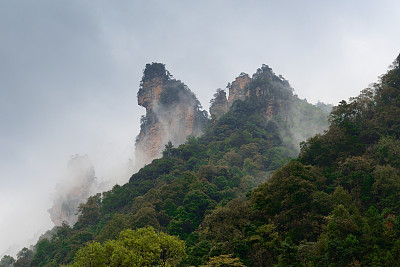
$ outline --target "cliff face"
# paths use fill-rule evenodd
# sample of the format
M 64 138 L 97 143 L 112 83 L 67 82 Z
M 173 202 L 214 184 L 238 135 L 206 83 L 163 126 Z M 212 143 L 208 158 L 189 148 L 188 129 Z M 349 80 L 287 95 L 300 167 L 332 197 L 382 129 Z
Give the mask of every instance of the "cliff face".
M 231 107 L 233 103 L 237 100 L 245 100 L 246 96 L 249 96 L 249 91 L 247 87 L 246 87 L 251 81 L 251 80 L 248 74 L 242 73 L 232 82 L 232 83 L 230 87 L 229 86 L 229 91 L 228 106 Z
M 191 92 L 189 88 L 180 81 L 173 79 L 163 64 L 158 63 L 146 64 L 140 90 L 138 93 L 138 104 L 146 108 L 146 114 L 141 121 L 141 130 L 136 140 L 136 168 L 139 168 L 146 164 L 150 163 L 153 159 L 160 157 L 165 147 L 169 140 L 176 146 L 184 143 L 189 135 L 197 136 L 201 134 L 207 120 L 207 112 L 201 110 L 201 106 L 195 95 Z
M 153 106 L 153 103 L 159 103 L 159 102 L 164 85 L 164 77 L 155 77 L 149 80 L 145 80 L 143 83 L 143 89 L 138 96 L 138 104 L 146 108 L 146 111 L 151 110 Z

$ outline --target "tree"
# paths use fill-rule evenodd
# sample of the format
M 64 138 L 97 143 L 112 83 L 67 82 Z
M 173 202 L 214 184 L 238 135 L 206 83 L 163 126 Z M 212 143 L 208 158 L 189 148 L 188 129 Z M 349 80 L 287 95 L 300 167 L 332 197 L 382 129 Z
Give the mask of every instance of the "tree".
M 278 258 L 278 266 L 299 266 L 300 264 L 300 259 L 298 253 L 298 248 L 292 241 L 290 237 L 287 237 L 281 244 L 281 249 L 282 251 Z
M 79 215 L 77 225 L 81 226 L 86 225 L 92 225 L 96 223 L 99 219 L 100 215 L 101 201 L 101 194 L 99 193 L 97 194 L 89 197 L 86 203 L 83 203 L 79 205 L 78 209 L 78 213 Z
M 154 208 L 152 207 L 144 207 L 140 209 L 136 212 L 136 214 L 131 218 L 132 223 L 134 226 L 139 228 L 147 226 L 151 226 L 156 228 L 156 229 L 160 228 L 160 225 L 158 220 L 157 219 L 157 214 Z
M 349 212 L 343 205 L 340 204 L 336 206 L 328 223 L 327 230 L 327 239 L 328 245 L 327 249 L 329 261 L 330 260 L 333 262 L 339 263 L 341 266 L 345 266 L 354 261 L 358 259 L 359 242 L 356 236 L 359 234 L 359 228 L 360 226 Z
M 0 267 L 12 267 L 15 262 L 15 260 L 12 256 L 8 255 L 4 255 L 2 259 L 0 261 Z
M 387 210 L 398 211 L 400 207 L 399 194 L 400 196 L 400 179 L 399 170 L 389 165 L 383 166 L 378 165 L 373 172 L 373 175 L 375 180 L 372 186 L 372 193 L 378 206 L 381 210 L 384 206 Z
M 97 238 L 98 241 L 103 242 L 110 239 L 114 239 L 118 237 L 119 233 L 124 230 L 129 228 L 129 220 L 126 215 L 117 213 L 115 214 L 114 214 L 111 220 L 107 222 L 101 230 Z
M 34 257 L 31 263 L 31 266 L 38 266 L 40 262 L 41 263 L 46 263 L 51 260 L 52 252 L 53 252 L 55 248 L 51 241 L 47 238 L 43 238 L 43 239 L 37 242 L 36 247 L 35 245 L 36 251 Z
M 160 256 L 160 258 L 159 262 L 161 266 L 177 266 L 181 260 L 185 257 L 185 247 L 184 242 L 175 236 L 172 236 L 161 232 L 158 234 L 159 238 L 159 242 L 161 251 Z
M 292 161 L 281 169 L 275 172 L 270 180 L 262 184 L 252 192 L 250 200 L 254 208 L 260 211 L 263 216 L 273 218 L 272 222 L 277 226 L 279 231 L 288 232 L 294 243 L 306 238 L 312 238 L 315 234 L 313 220 L 318 218 L 318 214 L 314 215 L 309 213 L 313 206 L 312 199 L 313 193 L 317 191 L 317 187 L 323 180 L 323 178 L 317 169 L 307 166 L 295 161 Z
M 117 240 L 108 240 L 102 245 L 97 242 L 93 242 L 89 243 L 78 251 L 74 260 L 73 266 L 127 266 L 151 266 L 155 265 L 162 266 L 177 266 L 185 256 L 185 247 L 184 242 L 175 237 L 161 232 L 157 234 L 153 227 L 146 227 L 135 230 L 128 229 L 121 232 Z
M 33 251 L 25 247 L 21 250 L 21 251 L 17 253 L 17 260 L 14 264 L 14 267 L 29 267 L 34 256 Z
M 206 265 L 202 265 L 202 267 L 232 267 L 230 266 L 237 267 L 245 267 L 245 265 L 241 262 L 240 262 L 239 258 L 235 257 L 234 258 L 232 254 L 227 254 L 229 255 L 221 255 L 213 257 L 210 258 Z
M 197 227 L 202 220 L 203 220 L 206 210 L 212 206 L 213 204 L 212 200 L 204 193 L 202 191 L 198 190 L 193 190 L 186 194 L 186 195 L 183 201 L 183 205 L 188 215 L 188 218 L 192 223 L 194 227 Z
M 78 251 L 74 259 L 73 267 L 105 267 L 106 265 L 105 250 L 100 243 L 99 243 L 95 241 L 89 243 L 84 247 L 79 250 Z
M 380 140 L 374 145 L 373 149 L 374 155 L 378 162 L 382 165 L 390 164 L 392 166 L 396 167 L 400 167 L 400 161 L 399 157 L 400 153 L 400 140 L 396 139 L 395 137 L 389 136 L 384 136 L 380 138 Z
M 165 148 L 163 152 L 163 156 L 165 157 L 169 157 L 170 158 L 174 155 L 174 151 L 176 151 L 176 149 L 174 149 L 174 147 L 171 141 L 167 141 L 169 142 L 165 145 Z

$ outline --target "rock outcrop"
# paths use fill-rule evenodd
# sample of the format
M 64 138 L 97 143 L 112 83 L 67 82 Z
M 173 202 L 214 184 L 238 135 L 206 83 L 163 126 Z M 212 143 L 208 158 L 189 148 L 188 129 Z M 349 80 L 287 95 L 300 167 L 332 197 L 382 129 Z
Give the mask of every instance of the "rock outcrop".
M 212 119 L 218 119 L 224 114 L 228 112 L 228 101 L 226 96 L 226 92 L 221 89 L 218 89 L 216 93 L 214 95 L 214 100 L 213 98 L 210 102 L 210 113 L 212 117 Z
M 207 112 L 201 109 L 201 105 L 195 96 L 185 84 L 178 80 L 173 79 L 171 74 L 165 69 L 165 65 L 160 63 L 146 64 L 138 95 L 138 104 L 146 108 L 146 115 L 141 118 L 141 129 L 136 141 L 136 148 L 135 167 L 138 169 L 153 160 L 161 156 L 166 144 L 171 141 L 173 145 L 177 146 L 185 142 L 189 135 L 196 136 L 200 135 L 207 121 Z M 293 140 L 294 146 L 298 147 L 298 143 L 315 134 L 324 130 L 327 125 L 326 120 L 326 114 L 310 104 L 293 94 L 293 90 L 288 81 L 281 76 L 275 75 L 271 68 L 264 64 L 251 77 L 243 72 L 228 86 L 229 92 L 228 99 L 224 90 L 218 89 L 210 103 L 210 110 L 211 116 L 215 121 L 235 106 L 235 102 L 239 100 L 244 101 L 249 100 L 260 109 L 266 122 L 276 123 L 277 127 L 285 128 L 284 133 L 292 132 L 289 137 L 282 134 L 282 138 Z M 317 110 L 309 111 L 313 108 Z
M 229 108 L 231 107 L 233 103 L 237 100 L 245 100 L 246 96 L 248 97 L 250 95 L 249 92 L 248 84 L 252 81 L 248 74 L 244 73 L 241 73 L 232 83 L 229 87 L 229 93 L 228 104 Z
M 310 104 L 294 95 L 293 90 L 288 81 L 281 76 L 277 76 L 268 65 L 263 65 L 250 77 L 248 74 L 242 73 L 230 84 L 227 87 L 229 91 L 229 96 L 227 99 L 225 92 L 219 89 L 211 102 L 210 112 L 212 117 L 218 118 L 234 107 L 234 103 L 239 100 L 244 101 L 248 100 L 259 109 L 264 118 L 266 124 L 270 121 L 283 129 L 281 138 L 293 141 L 293 146 L 299 149 L 299 142 L 306 140 L 309 137 L 322 132 L 327 128 L 327 113 L 319 108 Z M 227 103 L 227 107 L 225 110 L 225 103 Z
M 263 102 L 263 108 L 266 119 L 271 119 L 277 114 L 285 109 L 282 97 L 287 99 L 292 94 L 293 90 L 287 81 L 283 77 L 274 75 L 273 70 L 266 65 L 264 65 L 251 77 L 247 74 L 242 72 L 232 83 L 227 86 L 229 93 L 228 99 L 225 92 L 220 89 L 214 94 L 214 99 L 210 101 L 211 105 L 210 110 L 211 115 L 219 118 L 231 108 L 235 101 L 250 98 Z
M 201 106 L 195 95 L 191 92 L 189 88 L 180 81 L 173 79 L 170 73 L 165 69 L 165 65 L 160 63 L 154 63 L 146 65 L 138 94 L 138 104 L 146 108 L 146 115 L 141 118 L 141 129 L 136 141 L 136 148 L 135 167 L 139 168 L 157 158 L 161 156 L 166 144 L 171 141 L 173 145 L 177 146 L 185 142 L 187 137 L 191 135 L 196 136 L 201 134 L 207 121 L 208 112 L 201 110 Z

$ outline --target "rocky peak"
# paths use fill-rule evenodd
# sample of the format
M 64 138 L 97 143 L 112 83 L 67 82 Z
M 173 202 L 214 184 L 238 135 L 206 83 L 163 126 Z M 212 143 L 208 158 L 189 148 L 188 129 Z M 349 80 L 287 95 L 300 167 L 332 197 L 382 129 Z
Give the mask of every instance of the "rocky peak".
M 229 87 L 229 91 L 228 106 L 231 107 L 233 103 L 237 100 L 244 100 L 249 94 L 248 90 L 247 90 L 246 86 L 250 83 L 251 79 L 248 74 L 242 72 L 232 83 Z
M 289 99 L 293 94 L 293 90 L 287 80 L 284 79 L 281 75 L 276 76 L 272 70 L 268 65 L 263 64 L 251 77 L 247 74 L 242 72 L 232 83 L 227 86 L 229 90 L 229 96 L 226 100 L 226 93 L 218 90 L 211 102 L 210 113 L 218 118 L 228 111 L 236 100 L 245 100 L 246 98 L 250 98 L 260 103 L 264 112 L 266 119 L 271 119 L 271 118 L 285 109 L 284 104 L 285 100 Z M 225 104 L 227 101 L 227 108 L 225 108 Z
M 277 76 L 268 65 L 263 64 L 251 77 L 245 73 L 241 73 L 232 83 L 227 86 L 229 90 L 229 96 L 227 101 L 225 92 L 218 90 L 211 102 L 210 113 L 217 119 L 234 107 L 234 102 L 238 100 L 249 101 L 259 109 L 260 113 L 266 121 L 285 129 L 281 137 L 288 137 L 284 140 L 293 140 L 293 147 L 297 150 L 300 142 L 313 135 L 324 130 L 327 126 L 325 113 L 293 94 L 293 89 L 287 80 L 280 75 Z M 224 104 L 228 101 L 227 108 Z
M 168 80 L 170 76 L 169 72 L 165 70 L 165 65 L 160 63 L 154 63 L 150 64 L 146 64 L 145 70 L 143 72 L 143 77 L 141 83 L 140 88 L 137 95 L 138 99 L 138 104 L 146 108 L 146 111 L 150 110 L 153 106 L 153 102 L 158 103 L 160 99 L 162 90 L 163 92 L 164 83 Z
M 136 168 L 139 168 L 146 164 L 150 163 L 153 159 L 160 157 L 166 144 L 170 141 L 176 146 L 184 143 L 189 135 L 197 136 L 201 134 L 207 120 L 207 112 L 202 110 L 199 102 L 196 97 L 185 84 L 178 80 L 173 79 L 172 75 L 165 69 L 165 65 L 161 63 L 154 63 L 146 65 L 138 94 L 138 104 L 146 108 L 146 115 L 141 118 L 141 130 L 136 140 Z
M 225 91 L 221 89 L 217 89 L 217 91 L 214 95 L 214 100 L 213 98 L 210 102 L 210 113 L 213 119 L 218 119 L 224 114 L 227 112 L 228 112 L 228 102 Z

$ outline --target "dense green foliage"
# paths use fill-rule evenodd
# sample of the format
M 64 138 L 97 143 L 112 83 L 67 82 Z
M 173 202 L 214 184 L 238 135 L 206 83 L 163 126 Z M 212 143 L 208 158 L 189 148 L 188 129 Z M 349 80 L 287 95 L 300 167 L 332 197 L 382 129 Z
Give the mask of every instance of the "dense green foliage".
M 302 102 L 288 90 L 284 92 L 273 85 L 286 83 L 284 79 L 263 81 L 269 71 L 266 66 L 255 74 L 261 77 L 253 80 L 250 89 L 264 88 L 269 96 L 265 98 L 251 96 L 245 100 L 235 102 L 230 111 L 211 123 L 200 138 L 189 137 L 186 143 L 176 148 L 170 143 L 166 145 L 162 158 L 155 160 L 132 176 L 129 182 L 122 186 L 116 185 L 112 190 L 91 197 L 79 207 L 79 220 L 73 227 L 66 225 L 57 228 L 52 238 L 38 241 L 31 266 L 57 266 L 61 264 L 78 264 L 80 260 L 87 260 L 91 254 L 112 255 L 105 252 L 127 249 L 125 256 L 136 249 L 117 246 L 123 235 L 147 231 L 155 240 L 147 242 L 150 252 L 158 243 L 156 236 L 167 233 L 186 241 L 186 255 L 180 264 L 190 266 L 399 266 L 400 255 L 400 55 L 391 68 L 376 84 L 348 102 L 343 101 L 331 112 L 329 130 L 303 141 L 298 159 L 289 159 L 297 153 L 284 131 L 293 125 L 290 118 L 278 115 L 270 120 L 265 118 L 265 102 L 272 95 L 277 102 L 308 115 L 302 115 L 305 123 L 319 116 L 309 104 Z M 20 259 L 30 258 L 26 250 L 21 255 Z M 111 265 L 105 257 L 102 264 Z M 149 259 L 145 265 L 158 259 Z
M 114 240 L 108 240 L 102 245 L 95 241 L 89 243 L 77 251 L 72 267 L 81 267 L 120 266 L 132 267 L 137 266 L 177 266 L 185 255 L 185 246 L 183 241 L 176 237 L 168 235 L 162 232 L 156 233 L 153 227 L 148 227 L 135 230 L 128 229 L 120 232 L 118 239 Z
M 249 89 L 262 86 L 268 93 L 261 100 L 259 96 L 235 102 L 229 111 L 218 120 L 210 121 L 203 135 L 199 138 L 189 137 L 186 143 L 176 148 L 170 142 L 166 145 L 162 158 L 155 160 L 132 176 L 129 182 L 122 186 L 116 185 L 112 190 L 89 197 L 86 203 L 79 205 L 79 217 L 77 222 L 72 228 L 66 224 L 56 228 L 52 237 L 40 240 L 35 247 L 36 251 L 31 266 L 53 266 L 70 263 L 79 256 L 77 252 L 86 242 L 91 242 L 93 250 L 99 249 L 110 240 L 116 240 L 122 231 L 150 226 L 160 231 L 175 235 L 186 241 L 188 256 L 184 259 L 185 264 L 205 264 L 210 256 L 219 256 L 208 252 L 211 248 L 208 243 L 201 244 L 197 230 L 206 216 L 226 206 L 231 200 L 244 197 L 255 187 L 266 180 L 272 171 L 284 165 L 291 157 L 295 157 L 298 152 L 290 140 L 290 120 L 295 120 L 281 109 L 277 109 L 275 116 L 267 118 L 265 114 L 267 97 L 293 110 L 299 111 L 306 120 L 324 124 L 324 113 L 294 96 L 287 81 L 275 76 L 270 69 L 264 66 L 254 76 L 254 84 L 250 84 Z M 146 67 L 143 82 L 164 74 L 164 81 L 172 87 L 165 91 L 173 94 L 172 83 L 179 90 L 186 90 L 180 81 L 173 80 L 162 64 L 154 63 Z M 210 260 L 210 265 L 214 260 L 237 262 L 237 254 Z M 275 79 L 273 83 L 269 82 L 270 77 Z M 310 126 L 304 123 L 303 130 Z M 165 100 L 171 96 L 160 96 Z M 226 255 L 233 254 L 228 251 Z
M 8 255 L 5 255 L 0 261 L 0 267 L 8 267 L 13 266 L 14 262 L 15 264 L 15 260 L 12 256 Z
M 399 266 L 400 258 L 400 164 L 400 140 L 400 79 L 399 56 L 389 71 L 371 88 L 364 90 L 358 97 L 350 99 L 349 103 L 342 101 L 331 113 L 329 130 L 322 135 L 317 135 L 302 144 L 302 149 L 298 159 L 289 163 L 274 173 L 271 179 L 257 187 L 248 198 L 235 199 L 223 207 L 219 207 L 206 217 L 197 232 L 197 239 L 192 247 L 204 248 L 204 257 L 232 253 L 240 257 L 243 262 L 251 266 Z
M 116 185 L 112 190 L 90 197 L 86 203 L 80 205 L 78 222 L 72 228 L 67 225 L 58 228 L 56 233 L 51 240 L 44 239 L 37 244 L 38 251 L 32 262 L 32 266 L 51 266 L 55 264 L 66 264 L 72 261 L 79 248 L 87 242 L 94 240 L 100 243 L 117 238 L 120 232 L 126 229 L 133 229 L 148 226 L 176 235 L 185 240 L 192 240 L 195 231 L 206 216 L 217 206 L 223 206 L 232 199 L 244 195 L 258 184 L 266 179 L 270 171 L 284 164 L 288 156 L 293 156 L 295 152 L 284 146 L 277 130 L 271 126 L 272 122 L 266 125 L 257 113 L 257 109 L 248 101 L 236 103 L 237 108 L 210 127 L 208 131 L 200 138 L 189 137 L 186 143 L 175 149 L 170 142 L 166 147 L 163 158 L 155 160 L 132 176 L 129 183 L 122 186 Z

